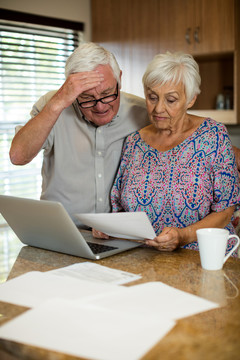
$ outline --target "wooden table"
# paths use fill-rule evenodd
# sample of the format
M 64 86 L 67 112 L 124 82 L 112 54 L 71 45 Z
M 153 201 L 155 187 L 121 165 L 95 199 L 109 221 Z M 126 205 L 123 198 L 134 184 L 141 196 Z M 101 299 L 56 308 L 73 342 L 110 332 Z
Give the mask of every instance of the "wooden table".
M 160 281 L 176 288 L 217 302 L 221 304 L 220 308 L 179 320 L 176 325 L 143 359 L 180 360 L 227 360 L 240 359 L 240 259 L 230 258 L 225 264 L 223 270 L 217 271 L 207 271 L 202 269 L 200 265 L 199 252 L 190 250 L 180 249 L 172 253 L 164 253 L 148 248 L 138 248 L 98 261 L 98 264 L 143 275 L 141 279 L 126 286 L 151 281 Z M 9 279 L 30 271 L 46 271 L 76 263 L 86 261 L 85 259 L 52 252 L 29 247 L 23 247 L 18 256 L 9 275 Z M 5 360 L 18 359 L 67 360 L 78 358 L 70 356 L 4 340 L 0 340 L 0 359 Z M 27 310 L 27 308 L 0 302 L 0 324 L 6 322 Z

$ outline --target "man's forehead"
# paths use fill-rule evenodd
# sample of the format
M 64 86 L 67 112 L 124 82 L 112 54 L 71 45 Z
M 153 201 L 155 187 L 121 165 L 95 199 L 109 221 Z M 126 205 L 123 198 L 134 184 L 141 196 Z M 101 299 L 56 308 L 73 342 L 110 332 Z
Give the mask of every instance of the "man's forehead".
M 88 96 L 95 96 L 97 94 L 99 95 L 111 92 L 113 92 L 116 86 L 116 80 L 115 83 L 109 84 L 101 84 L 98 86 L 94 88 L 88 90 L 82 93 L 81 95 Z
M 101 64 L 95 67 L 97 68 L 93 69 L 102 73 L 109 73 L 109 76 L 113 76 L 114 77 L 112 68 L 111 67 L 109 64 Z
M 113 74 L 112 67 L 111 69 L 110 65 L 99 65 L 94 69 L 104 75 L 104 79 L 103 80 L 97 87 L 87 90 L 81 94 L 84 95 L 88 95 L 93 96 L 97 94 L 99 95 L 107 93 L 115 90 L 117 82 Z

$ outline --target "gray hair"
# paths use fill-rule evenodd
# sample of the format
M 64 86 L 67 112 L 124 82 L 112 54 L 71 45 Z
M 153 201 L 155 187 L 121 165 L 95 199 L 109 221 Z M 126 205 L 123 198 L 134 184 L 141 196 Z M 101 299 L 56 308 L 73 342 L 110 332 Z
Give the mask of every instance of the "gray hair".
M 84 43 L 79 46 L 74 51 L 70 56 L 66 62 L 65 69 L 65 73 L 66 79 L 70 74 L 80 72 L 91 71 L 95 69 L 99 65 L 105 65 L 109 64 L 112 68 L 113 74 L 120 86 L 120 69 L 115 57 L 113 54 L 101 46 L 91 42 L 87 42 L 89 43 Z
M 168 82 L 171 82 L 175 84 L 182 82 L 184 86 L 186 95 L 187 103 L 189 103 L 194 97 L 200 93 L 200 88 L 201 80 L 199 72 L 199 67 L 197 63 L 194 59 L 191 54 L 185 54 L 180 52 L 174 53 L 168 52 L 164 54 L 157 54 L 149 64 L 142 78 L 145 94 L 148 87 L 152 87 L 158 85 L 162 85 Z

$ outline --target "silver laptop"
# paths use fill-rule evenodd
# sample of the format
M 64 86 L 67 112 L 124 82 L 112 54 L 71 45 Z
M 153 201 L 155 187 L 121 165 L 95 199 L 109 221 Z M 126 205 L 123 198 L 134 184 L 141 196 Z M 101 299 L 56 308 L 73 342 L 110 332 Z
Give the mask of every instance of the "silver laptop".
M 52 201 L 27 199 L 18 197 L 10 196 L 0 195 L 0 212 L 22 243 L 39 248 L 55 251 L 84 258 L 96 260 L 106 257 L 137 247 L 141 245 L 141 243 L 120 239 L 108 240 L 97 239 L 93 237 L 91 231 L 79 230 L 74 223 L 61 203 Z

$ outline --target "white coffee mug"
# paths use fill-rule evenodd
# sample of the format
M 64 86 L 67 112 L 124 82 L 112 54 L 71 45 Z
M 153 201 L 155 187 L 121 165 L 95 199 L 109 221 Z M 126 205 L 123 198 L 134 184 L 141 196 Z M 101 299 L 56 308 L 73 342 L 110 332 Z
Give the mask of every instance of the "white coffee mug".
M 222 269 L 223 265 L 236 248 L 240 245 L 240 238 L 236 235 L 229 235 L 229 231 L 225 229 L 215 228 L 205 228 L 203 229 L 199 229 L 196 231 L 197 235 L 197 238 L 199 246 L 200 257 L 202 268 L 208 270 L 218 270 Z M 230 238 L 236 238 L 237 242 L 235 246 L 230 250 L 226 256 L 225 256 L 227 245 L 227 243 Z

